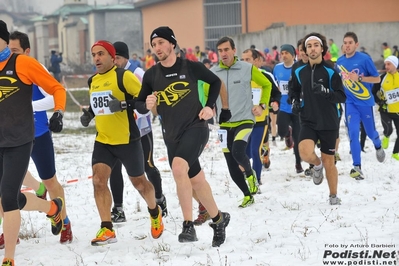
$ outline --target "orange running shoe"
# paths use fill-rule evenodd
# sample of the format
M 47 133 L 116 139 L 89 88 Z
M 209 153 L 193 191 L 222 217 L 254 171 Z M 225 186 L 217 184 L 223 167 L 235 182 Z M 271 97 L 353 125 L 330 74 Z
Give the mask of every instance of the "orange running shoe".
M 162 219 L 162 211 L 160 207 L 158 205 L 159 212 L 158 216 L 155 218 L 151 217 L 151 215 L 150 214 L 151 224 L 151 234 L 154 239 L 158 239 L 162 234 L 164 230 L 164 225 Z
M 115 243 L 117 242 L 116 235 L 114 230 L 111 230 L 105 227 L 102 227 L 97 233 L 96 238 L 95 238 L 91 241 L 91 245 L 94 246 L 99 246 L 108 244 Z
M 10 259 L 4 258 L 2 264 L 2 266 L 14 266 L 15 264 L 13 259 Z
M 63 220 L 61 217 L 61 212 L 64 207 L 64 202 L 62 198 L 60 197 L 59 197 L 52 200 L 56 205 L 57 206 L 57 210 L 55 214 L 51 216 L 47 215 L 47 218 L 49 218 L 51 222 L 51 228 L 53 235 L 57 235 L 61 232 L 64 225 Z

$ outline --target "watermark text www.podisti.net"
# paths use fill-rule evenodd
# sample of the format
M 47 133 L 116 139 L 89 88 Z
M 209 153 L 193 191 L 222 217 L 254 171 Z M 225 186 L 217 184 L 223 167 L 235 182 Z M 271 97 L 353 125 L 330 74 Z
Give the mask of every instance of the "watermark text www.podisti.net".
M 398 250 L 395 244 L 324 244 L 323 261 L 323 265 L 391 265 L 399 265 L 398 256 Z

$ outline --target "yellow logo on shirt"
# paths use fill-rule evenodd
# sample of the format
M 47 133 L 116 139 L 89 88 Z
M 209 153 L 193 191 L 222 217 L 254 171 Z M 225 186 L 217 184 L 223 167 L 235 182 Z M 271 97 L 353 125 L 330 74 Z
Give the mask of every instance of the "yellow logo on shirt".
M 0 102 L 1 102 L 10 96 L 20 90 L 18 89 L 20 88 L 13 86 L 6 86 L 0 85 Z M 17 82 L 17 80 L 13 78 L 9 77 L 0 77 L 0 81 L 2 84 L 4 84 L 4 82 L 1 82 L 3 80 L 8 80 L 10 85 L 16 82 Z
M 343 81 L 343 85 L 357 98 L 361 100 L 367 100 L 371 98 L 371 96 L 369 90 L 360 82 L 356 81 L 352 81 L 349 77 L 349 72 L 344 66 L 340 65 L 338 65 L 338 67 L 341 71 L 341 77 Z
M 179 81 L 181 82 L 175 82 L 171 84 L 162 91 L 158 91 L 157 95 L 158 101 L 157 105 L 160 105 L 160 103 L 164 103 L 169 106 L 174 106 L 177 104 L 185 97 L 189 94 L 191 90 L 186 87 L 190 84 L 187 82 Z

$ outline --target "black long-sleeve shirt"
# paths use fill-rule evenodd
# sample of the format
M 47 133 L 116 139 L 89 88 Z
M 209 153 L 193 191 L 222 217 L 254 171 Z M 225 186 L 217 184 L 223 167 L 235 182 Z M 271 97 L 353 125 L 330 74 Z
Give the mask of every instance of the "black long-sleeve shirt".
M 160 64 L 155 65 L 144 74 L 141 90 L 136 103 L 136 110 L 141 113 L 147 113 L 145 102 L 148 95 L 157 92 L 157 111 L 161 118 L 164 136 L 165 141 L 172 142 L 178 141 L 182 133 L 187 129 L 193 127 L 207 127 L 207 122 L 199 119 L 198 114 L 205 105 L 213 108 L 220 92 L 221 82 L 219 78 L 209 70 L 201 63 L 178 58 L 172 67 L 164 67 Z M 204 91 L 204 83 L 209 84 L 209 90 L 207 100 Z
M 302 98 L 302 108 L 300 114 L 302 124 L 307 125 L 316 130 L 339 130 L 339 120 L 340 112 L 337 104 L 346 102 L 346 97 L 341 79 L 338 73 L 329 65 L 324 60 L 320 64 L 316 64 L 312 66 L 308 63 L 296 68 L 292 77 L 292 87 L 289 86 L 289 94 L 296 100 Z M 326 88 L 328 88 L 331 92 L 327 98 L 326 96 L 314 93 L 313 88 L 315 84 L 321 84 Z

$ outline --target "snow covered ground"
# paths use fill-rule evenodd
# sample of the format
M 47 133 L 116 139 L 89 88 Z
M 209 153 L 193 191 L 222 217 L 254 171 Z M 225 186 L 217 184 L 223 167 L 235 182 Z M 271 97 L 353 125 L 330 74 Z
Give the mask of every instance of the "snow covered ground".
M 43 213 L 23 212 L 23 220 L 21 228 L 21 243 L 16 247 L 16 265 L 210 265 L 244 265 L 268 265 L 279 266 L 290 265 L 342 265 L 398 265 L 397 254 L 399 247 L 399 184 L 398 180 L 399 162 L 391 159 L 392 149 L 396 136 L 392 136 L 385 163 L 378 163 L 370 139 L 366 143 L 366 153 L 362 153 L 363 167 L 366 179 L 362 181 L 357 181 L 349 177 L 351 162 L 348 139 L 342 126 L 340 152 L 342 161 L 337 164 L 339 175 L 339 196 L 342 200 L 342 206 L 332 206 L 328 205 L 328 188 L 326 180 L 319 186 L 315 186 L 311 180 L 295 173 L 293 150 L 283 151 L 284 142 L 278 141 L 277 147 L 271 147 L 271 168 L 262 172 L 262 193 L 255 196 L 256 204 L 244 209 L 237 208 L 244 196 L 229 177 L 227 167 L 220 149 L 216 143 L 216 132 L 212 131 L 208 146 L 201 156 L 201 162 L 220 209 L 231 213 L 231 221 L 227 229 L 227 241 L 219 248 L 211 248 L 212 230 L 206 223 L 196 228 L 199 242 L 180 244 L 177 239 L 182 227 L 182 216 L 175 190 L 175 184 L 165 157 L 166 153 L 158 123 L 154 124 L 155 162 L 162 174 L 164 193 L 167 198 L 169 216 L 164 219 L 165 231 L 159 240 L 151 239 L 149 215 L 144 202 L 127 179 L 125 180 L 124 206 L 128 222 L 115 225 L 118 242 L 104 247 L 91 247 L 90 242 L 101 225 L 94 199 L 91 179 L 91 154 L 95 135 L 83 134 L 54 134 L 57 174 L 60 181 L 65 186 L 66 204 L 74 235 L 73 243 L 66 245 L 59 244 L 59 237 L 51 234 L 49 222 Z M 66 113 L 65 128 L 81 128 L 78 113 Z M 36 177 L 38 175 L 32 163 L 29 168 Z M 381 125 L 377 124 L 379 132 L 383 132 Z M 192 212 L 196 215 L 196 203 Z M 78 182 L 67 183 L 75 178 Z M 308 166 L 303 162 L 303 169 Z

